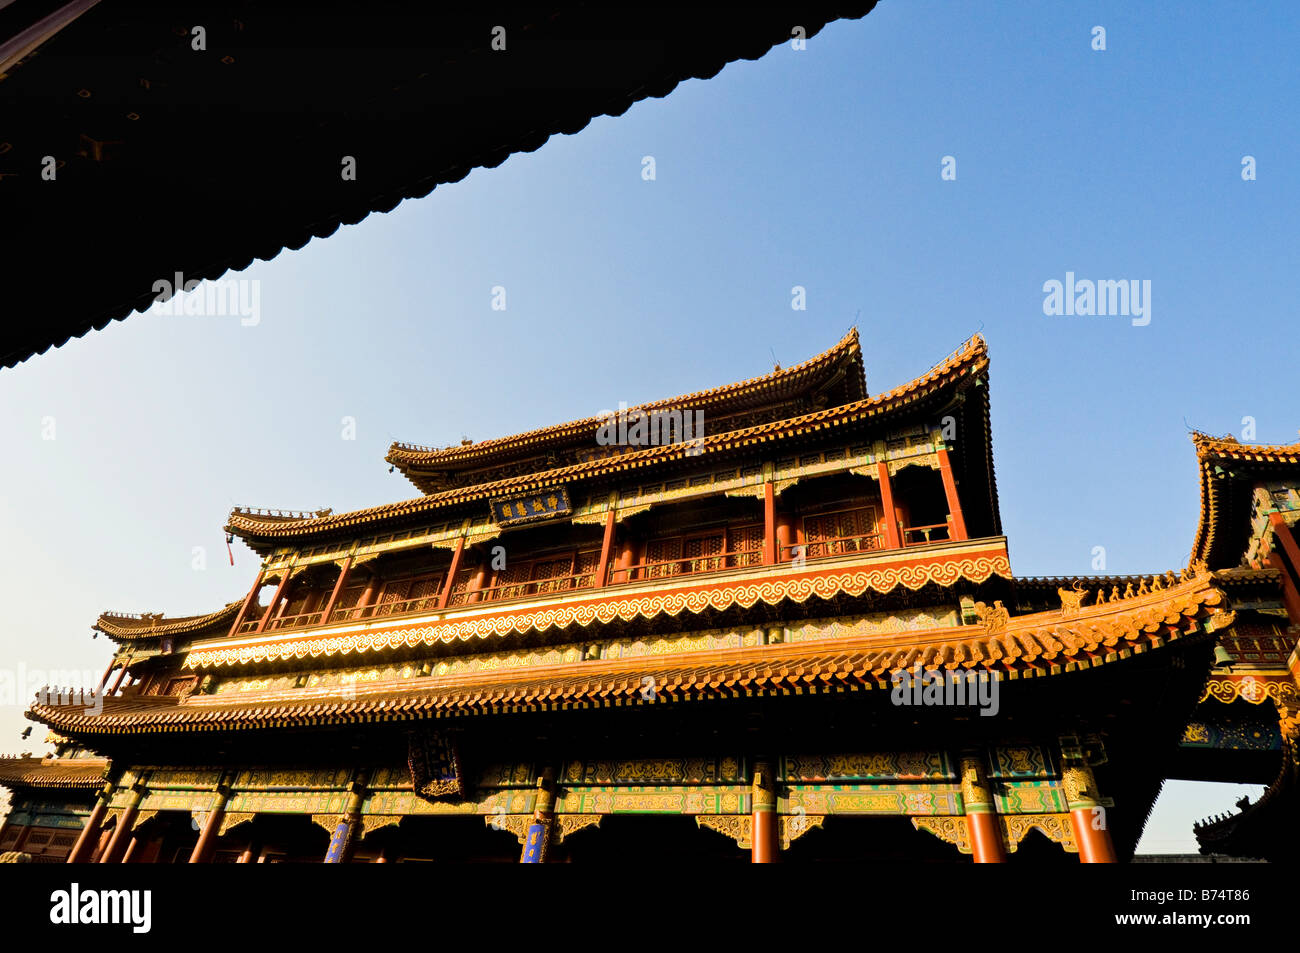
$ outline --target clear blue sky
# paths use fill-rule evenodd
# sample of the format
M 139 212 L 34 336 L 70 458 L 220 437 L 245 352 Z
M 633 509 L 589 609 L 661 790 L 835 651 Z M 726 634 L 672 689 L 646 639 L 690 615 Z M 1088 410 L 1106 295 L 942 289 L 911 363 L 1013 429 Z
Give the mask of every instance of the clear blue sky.
M 257 559 L 238 544 L 231 569 L 220 529 L 232 505 L 350 509 L 417 495 L 382 459 L 391 439 L 442 445 L 503 435 L 763 373 L 817 354 L 858 323 L 872 393 L 909 381 L 980 329 L 991 346 L 994 450 L 1004 523 L 1017 575 L 1091 573 L 1092 547 L 1105 546 L 1109 573 L 1151 572 L 1184 566 L 1198 515 L 1196 468 L 1186 426 L 1240 434 L 1243 416 L 1255 417 L 1260 442 L 1291 442 L 1297 435 L 1296 235 L 1299 8 L 1295 4 L 934 3 L 891 1 L 860 21 L 834 23 L 796 53 L 787 45 L 568 136 L 242 273 L 261 282 L 260 324 L 245 328 L 237 318 L 135 316 L 1 374 L 0 578 L 6 583 L 0 666 L 101 671 L 110 647 L 88 631 L 100 610 L 205 612 L 245 593 Z M 1151 324 L 1135 328 L 1126 317 L 1045 317 L 1042 284 L 1069 271 L 1081 278 L 1151 280 Z M 1235 786 L 1169 787 L 1143 849 L 1194 850 L 1187 818 L 1231 808 Z M 18 751 L 22 704 L 0 707 L 0 751 Z M 198 194 L 176 204 L 175 229 L 202 228 L 208 210 Z M 792 286 L 807 288 L 807 311 L 790 309 Z M 943 156 L 956 157 L 957 180 L 940 180 Z M 1241 180 L 1244 155 L 1257 158 L 1257 181 Z M 507 311 L 491 310 L 491 288 L 505 287 Z M 1091 49 L 1091 28 L 1106 27 L 1106 51 Z M 656 158 L 657 180 L 641 179 L 644 155 Z M 356 418 L 356 440 L 341 440 L 345 417 Z M 206 547 L 206 569 L 194 569 L 194 547 Z

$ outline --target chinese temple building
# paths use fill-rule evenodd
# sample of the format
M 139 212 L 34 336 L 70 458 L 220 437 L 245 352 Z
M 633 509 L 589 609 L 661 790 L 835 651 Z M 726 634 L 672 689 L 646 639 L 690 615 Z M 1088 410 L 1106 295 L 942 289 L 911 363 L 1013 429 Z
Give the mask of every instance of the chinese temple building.
M 421 494 L 401 502 L 346 513 L 234 510 L 226 527 L 263 559 L 245 597 L 203 617 L 102 615 L 96 624 L 118 647 L 94 697 L 36 699 L 28 714 L 60 739 L 55 758 L 0 760 L 0 783 L 14 791 L 17 807 L 0 833 L 0 851 L 25 852 L 43 838 L 73 862 L 230 862 L 617 861 L 655 849 L 702 860 L 809 862 L 836 859 L 1059 863 L 1128 861 L 1167 777 L 1271 781 L 1269 797 L 1237 817 L 1197 829 L 1206 849 L 1259 856 L 1294 792 L 1299 554 L 1293 536 L 1300 446 L 1263 448 L 1197 437 L 1204 508 L 1188 568 L 1144 577 L 1014 578 L 993 474 L 987 345 L 977 336 L 913 382 L 871 396 L 856 331 L 810 361 L 737 383 L 500 439 L 439 449 L 394 443 L 386 458 Z

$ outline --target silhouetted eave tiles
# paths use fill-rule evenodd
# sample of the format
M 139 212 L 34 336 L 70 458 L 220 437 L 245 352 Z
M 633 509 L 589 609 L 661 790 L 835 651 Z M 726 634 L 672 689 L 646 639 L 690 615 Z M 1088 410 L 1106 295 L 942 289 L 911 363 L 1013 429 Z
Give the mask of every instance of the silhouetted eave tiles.
M 484 499 L 507 492 L 521 492 L 553 486 L 562 482 L 594 477 L 678 459 L 684 459 L 782 439 L 822 429 L 831 428 L 899 411 L 959 380 L 982 373 L 988 367 L 987 350 L 983 337 L 976 336 L 956 353 L 924 375 L 882 395 L 796 417 L 703 438 L 699 444 L 669 444 L 636 451 L 610 459 L 590 461 L 528 475 L 440 492 L 408 500 L 350 512 L 293 520 L 265 521 L 254 515 L 236 510 L 231 513 L 226 530 L 250 542 L 305 537 L 389 519 L 432 512 L 450 505 Z
M 628 414 L 669 409 L 686 410 L 753 397 L 777 399 L 816 384 L 818 379 L 846 364 L 852 372 L 850 379 L 861 400 L 867 397 L 858 332 L 855 327 L 830 349 L 800 364 L 765 375 L 704 390 L 639 405 L 627 409 Z M 605 421 L 604 417 L 594 416 L 515 435 L 484 441 L 471 445 L 434 449 L 398 442 L 392 445 L 385 459 L 405 471 L 407 467 L 440 466 L 453 467 L 540 444 L 545 445 L 588 432 L 594 433 Z
M 1009 680 L 1048 676 L 1109 664 L 1202 631 L 1201 620 L 1215 614 L 1220 625 L 1231 623 L 1231 613 L 1216 610 L 1224 598 L 1207 574 L 1171 589 L 1082 610 L 1077 617 L 1066 619 L 1058 610 L 1013 617 L 1002 630 L 963 626 L 847 638 L 832 644 L 799 643 L 531 667 L 503 675 L 498 671 L 427 677 L 399 688 L 380 688 L 350 700 L 328 695 L 312 701 L 297 694 L 225 704 L 219 696 L 107 698 L 101 715 L 87 715 L 83 707 L 34 705 L 28 715 L 65 733 L 88 735 L 133 732 L 205 731 L 420 719 L 513 711 L 642 704 L 647 675 L 653 678 L 656 694 L 666 701 L 889 688 L 891 672 L 915 668 L 997 672 Z
M 1220 533 L 1224 504 L 1223 495 L 1232 480 L 1216 478 L 1215 469 L 1220 463 L 1242 463 L 1281 467 L 1300 465 L 1300 442 L 1288 445 L 1259 445 L 1243 444 L 1231 438 L 1216 438 L 1200 432 L 1193 432 L 1192 437 L 1200 469 L 1200 515 L 1190 561 L 1194 562 L 1208 558 Z
M 103 782 L 103 774 L 109 762 L 102 759 L 84 759 L 50 760 L 28 757 L 0 758 L 0 785 L 11 788 L 92 789 L 99 787 Z
M 130 641 L 155 638 L 170 635 L 203 634 L 210 629 L 224 633 L 242 604 L 242 600 L 232 602 L 213 612 L 199 615 L 171 618 L 159 615 L 143 618 L 108 612 L 101 614 L 93 627 L 115 641 Z
M 503 130 L 506 142 L 463 150 L 418 174 L 383 180 L 381 187 L 348 201 L 325 195 L 310 208 L 287 215 L 275 209 L 260 219 L 229 231 L 230 246 L 199 260 L 122 262 L 121 271 L 132 271 L 129 287 L 138 291 L 83 291 L 64 315 L 44 319 L 32 333 L 32 322 L 25 323 L 23 336 L 0 335 L 0 367 L 8 368 L 70 340 L 149 309 L 155 301 L 154 281 L 179 267 L 188 280 L 217 280 L 227 273 L 245 270 L 256 260 L 272 260 L 284 249 L 298 250 L 314 238 L 327 238 L 342 226 L 359 223 L 373 213 L 388 213 L 404 200 L 426 197 L 437 187 L 461 181 L 476 168 L 495 168 L 517 153 L 531 153 L 541 148 L 553 135 L 575 135 L 600 116 L 621 116 L 638 101 L 666 97 L 686 79 L 711 80 L 732 61 L 757 60 L 790 38 L 790 23 L 800 22 L 811 39 L 835 19 L 864 17 L 875 7 L 875 0 L 832 9 L 774 16 L 764 12 L 739 10 L 733 30 L 715 31 L 706 52 L 689 56 L 682 50 L 672 72 L 642 76 L 634 87 L 625 82 L 606 98 L 584 97 L 582 88 L 535 116 L 532 128 Z M 84 31 L 93 30 L 112 14 L 110 3 L 101 5 L 46 46 L 52 46 Z M 164 183 L 160 196 L 202 186 L 181 174 Z M 332 127 L 349 132 L 345 117 L 326 116 Z M 537 14 L 538 19 L 554 20 L 557 9 L 550 7 Z M 66 277 L 67 264 L 57 258 L 60 276 Z M 593 77 L 593 86 L 598 89 L 603 77 Z M 612 28 L 615 32 L 624 25 L 614 19 Z M 176 134 L 182 138 L 188 131 L 182 127 Z

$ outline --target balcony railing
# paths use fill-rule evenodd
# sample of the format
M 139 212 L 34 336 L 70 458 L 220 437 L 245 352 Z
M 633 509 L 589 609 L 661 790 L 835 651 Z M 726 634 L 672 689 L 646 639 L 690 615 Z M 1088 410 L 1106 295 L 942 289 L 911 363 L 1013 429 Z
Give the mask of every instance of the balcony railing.
M 417 613 L 437 609 L 440 597 L 440 591 L 422 597 L 351 607 L 344 609 L 336 608 L 329 619 L 333 622 L 353 621 L 368 618 L 374 618 Z
M 783 562 L 802 557 L 806 559 L 817 559 L 868 551 L 884 549 L 884 535 L 879 533 L 828 538 L 800 544 L 785 545 L 780 547 L 780 557 Z
M 583 573 L 548 577 L 536 580 L 506 583 L 471 591 L 467 590 L 453 595 L 449 601 L 449 605 L 456 606 L 484 602 L 498 602 L 555 592 L 591 588 L 594 582 L 594 569 Z
M 949 523 L 944 523 L 902 528 L 902 539 L 904 546 L 924 545 L 936 541 L 945 541 L 951 539 Z
M 610 569 L 609 578 L 610 583 L 618 583 L 668 577 L 680 575 L 689 575 L 719 571 L 725 569 L 762 564 L 762 546 L 753 548 L 723 551 L 713 554 L 636 563 L 624 569 Z
M 612 560 L 608 567 L 607 582 L 613 584 L 703 574 L 763 564 L 762 545 L 697 556 L 639 562 L 620 570 Z M 594 588 L 595 569 L 526 581 L 502 583 L 481 589 L 454 592 L 448 600 L 448 607 L 518 600 L 550 593 Z M 779 545 L 777 562 L 784 563 L 797 559 L 814 560 L 887 549 L 885 534 L 876 533 L 818 539 L 812 542 Z M 416 598 L 334 609 L 328 621 L 338 623 L 430 612 L 438 609 L 442 590 Z M 950 524 L 944 523 L 900 528 L 903 546 L 918 546 L 951 539 Z M 268 621 L 266 631 L 301 628 L 324 624 L 323 607 L 310 612 L 284 616 Z M 262 613 L 239 624 L 238 633 L 251 633 L 259 629 Z

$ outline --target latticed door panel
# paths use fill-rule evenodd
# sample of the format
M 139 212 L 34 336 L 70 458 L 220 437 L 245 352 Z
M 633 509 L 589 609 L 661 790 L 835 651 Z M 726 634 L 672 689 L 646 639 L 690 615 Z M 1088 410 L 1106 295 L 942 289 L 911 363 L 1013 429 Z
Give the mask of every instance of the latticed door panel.
M 804 521 L 805 537 L 808 558 L 838 555 L 878 548 L 878 543 L 872 536 L 875 532 L 875 513 L 873 508 L 866 507 L 807 517 Z
M 497 587 L 490 596 L 491 599 L 505 599 L 514 598 L 526 594 L 528 588 L 527 584 L 531 578 L 532 564 L 528 562 L 524 562 L 513 565 L 508 565 L 506 569 L 498 571 L 494 585 Z
M 392 614 L 395 610 L 394 604 L 405 600 L 410 586 L 410 580 L 397 580 L 386 583 L 375 611 L 374 615 L 383 616 Z
M 682 540 L 679 536 L 674 538 L 651 540 L 647 548 L 646 561 L 648 565 L 645 572 L 646 578 L 658 578 L 680 574 L 683 570 L 679 561 L 682 557 Z
M 683 544 L 683 558 L 689 561 L 687 571 L 693 573 L 713 571 L 722 568 L 725 534 L 719 533 L 705 536 L 688 537 Z
M 478 570 L 473 567 L 458 570 L 452 586 L 451 595 L 449 599 L 449 605 L 461 605 L 467 601 L 469 588 Z
M 728 529 L 729 549 L 733 555 L 729 557 L 728 564 L 732 566 L 750 566 L 762 564 L 763 527 L 760 523 L 746 526 L 732 527 Z
M 358 604 L 365 588 L 363 584 L 358 586 L 348 587 L 340 592 L 335 607 L 335 615 L 343 611 L 355 608 Z
M 573 564 L 572 555 L 567 557 L 541 560 L 534 564 L 532 579 L 538 582 L 535 592 L 542 593 L 572 588 L 572 579 L 568 578 L 572 572 Z
M 577 557 L 577 563 L 574 574 L 578 577 L 574 585 L 578 588 L 592 587 L 600 556 L 600 551 L 593 550 L 585 552 L 580 552 Z
M 421 611 L 436 606 L 437 600 L 440 590 L 441 577 L 437 573 L 418 578 L 411 584 L 408 599 L 411 603 L 407 608 L 411 611 Z

